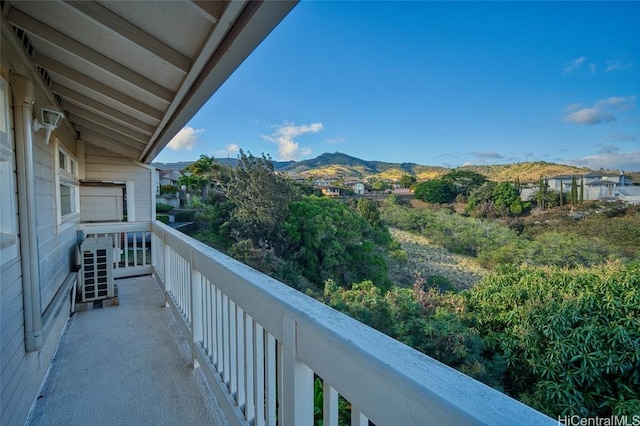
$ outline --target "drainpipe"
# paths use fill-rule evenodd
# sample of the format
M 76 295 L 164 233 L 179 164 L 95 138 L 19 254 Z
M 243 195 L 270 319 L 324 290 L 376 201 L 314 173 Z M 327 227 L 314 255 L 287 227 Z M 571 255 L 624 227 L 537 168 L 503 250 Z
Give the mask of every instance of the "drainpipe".
M 40 350 L 43 346 L 42 321 L 40 295 L 39 263 L 36 218 L 36 194 L 35 185 L 32 116 L 32 111 L 34 100 L 34 90 L 32 82 L 26 77 L 13 74 L 12 79 L 12 90 L 14 102 L 15 136 L 19 218 L 20 243 L 23 291 L 25 334 L 25 348 L 27 352 Z

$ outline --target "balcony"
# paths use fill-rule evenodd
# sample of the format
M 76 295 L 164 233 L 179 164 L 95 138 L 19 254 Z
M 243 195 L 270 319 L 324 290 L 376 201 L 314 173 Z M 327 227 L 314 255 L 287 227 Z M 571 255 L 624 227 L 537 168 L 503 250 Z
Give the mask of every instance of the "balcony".
M 120 307 L 77 313 L 67 328 L 53 368 L 30 420 L 31 424 L 74 424 L 89 419 L 107 423 L 202 424 L 226 420 L 230 424 L 261 425 L 313 425 L 316 411 L 321 410 L 325 425 L 345 424 L 339 415 L 339 395 L 346 400 L 352 425 L 375 425 L 512 424 L 526 425 L 557 424 L 554 420 L 292 289 L 159 222 L 141 224 L 82 225 L 85 235 L 111 235 L 120 261 L 115 261 L 118 276 L 148 272 L 153 276 L 119 280 Z M 314 404 L 314 381 L 322 380 L 322 401 Z

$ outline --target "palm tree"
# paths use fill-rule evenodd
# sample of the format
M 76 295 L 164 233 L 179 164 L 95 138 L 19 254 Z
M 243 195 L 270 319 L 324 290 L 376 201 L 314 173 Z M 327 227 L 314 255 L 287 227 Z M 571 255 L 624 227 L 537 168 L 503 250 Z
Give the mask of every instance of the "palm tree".
M 214 179 L 219 180 L 221 173 L 221 168 L 213 156 L 209 156 L 205 154 L 201 154 L 198 160 L 189 165 L 185 170 L 194 174 L 202 178 L 206 182 L 201 186 L 203 199 L 207 199 L 211 181 Z

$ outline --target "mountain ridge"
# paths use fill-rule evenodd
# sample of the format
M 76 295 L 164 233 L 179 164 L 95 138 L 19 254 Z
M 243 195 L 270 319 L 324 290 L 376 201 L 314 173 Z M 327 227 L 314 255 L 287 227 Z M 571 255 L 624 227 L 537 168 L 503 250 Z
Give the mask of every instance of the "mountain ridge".
M 489 180 L 504 181 L 518 179 L 523 182 L 528 181 L 536 181 L 542 176 L 551 176 L 561 174 L 578 174 L 595 171 L 589 168 L 573 166 L 542 161 L 486 165 L 468 165 L 455 168 L 436 166 L 422 165 L 410 162 L 395 163 L 373 160 L 365 160 L 340 152 L 322 154 L 315 158 L 298 161 L 278 162 L 274 160 L 274 170 L 281 172 L 285 172 L 294 177 L 320 179 L 318 178 L 334 179 L 338 178 L 347 179 L 399 180 L 402 175 L 406 174 L 415 176 L 419 181 L 436 178 L 454 169 L 470 170 L 483 175 Z M 162 169 L 181 170 L 192 162 L 177 162 L 175 163 L 152 163 L 152 166 Z M 238 159 L 230 158 L 215 158 L 218 163 L 235 167 Z

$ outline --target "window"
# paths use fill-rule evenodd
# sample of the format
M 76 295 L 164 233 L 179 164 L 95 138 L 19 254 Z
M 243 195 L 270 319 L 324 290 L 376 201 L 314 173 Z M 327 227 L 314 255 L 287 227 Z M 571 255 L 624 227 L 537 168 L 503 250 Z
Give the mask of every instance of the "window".
M 57 175 L 58 187 L 58 223 L 63 224 L 76 216 L 79 212 L 79 193 L 77 173 L 77 161 L 71 155 L 61 144 L 58 144 L 57 154 L 59 160 L 57 161 L 58 167 Z
M 12 119 L 8 85 L 6 81 L 0 77 L 0 261 L 4 262 L 17 256 L 17 201 L 15 167 L 15 159 L 12 132 Z

